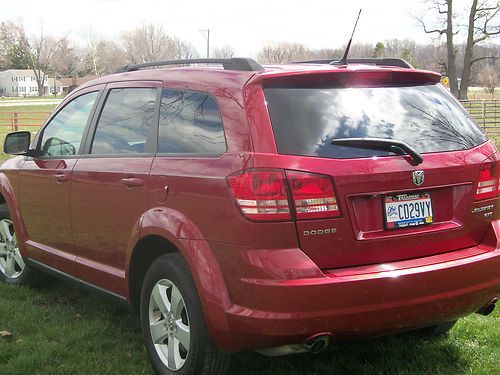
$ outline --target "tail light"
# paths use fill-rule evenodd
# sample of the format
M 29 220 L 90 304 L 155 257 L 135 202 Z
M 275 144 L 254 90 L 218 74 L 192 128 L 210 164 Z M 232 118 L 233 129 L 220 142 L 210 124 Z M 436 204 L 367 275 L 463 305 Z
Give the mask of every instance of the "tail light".
M 229 186 L 243 215 L 251 220 L 260 221 L 287 221 L 292 220 L 292 213 L 296 219 L 330 218 L 340 216 L 333 186 L 333 182 L 329 176 L 304 172 L 288 171 L 279 170 L 251 169 L 227 177 Z
M 495 162 L 488 162 L 482 165 L 480 171 L 479 180 L 476 192 L 475 200 L 479 200 L 498 197 L 499 191 L 499 185 L 500 181 L 499 179 L 498 162 L 494 161 Z
M 258 221 L 290 220 L 291 216 L 286 188 L 285 175 L 283 171 L 279 170 L 248 170 L 228 177 L 227 179 L 230 187 L 236 199 L 236 202 L 242 212 L 247 218 Z
M 338 217 L 340 213 L 338 207 L 331 178 L 328 176 L 301 172 L 287 171 L 286 173 L 290 186 L 297 219 L 319 218 Z

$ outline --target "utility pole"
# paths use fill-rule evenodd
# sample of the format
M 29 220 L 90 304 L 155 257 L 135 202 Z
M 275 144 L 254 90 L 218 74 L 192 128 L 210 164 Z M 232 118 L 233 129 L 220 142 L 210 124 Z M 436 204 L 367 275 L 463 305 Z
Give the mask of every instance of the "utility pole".
M 209 58 L 210 56 L 210 29 L 200 29 L 199 31 L 202 33 L 206 40 L 207 44 L 207 48 L 206 57 Z

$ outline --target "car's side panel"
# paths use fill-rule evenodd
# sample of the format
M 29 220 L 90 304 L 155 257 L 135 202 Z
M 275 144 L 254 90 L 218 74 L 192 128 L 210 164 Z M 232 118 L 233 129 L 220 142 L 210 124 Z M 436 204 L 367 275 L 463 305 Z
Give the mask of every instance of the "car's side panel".
M 116 288 L 122 286 L 125 272 L 125 256 L 129 243 L 130 235 L 136 230 L 138 220 L 146 209 L 149 186 L 149 170 L 151 166 L 152 157 L 118 157 L 114 158 L 81 158 L 74 169 L 71 203 L 72 213 L 71 218 L 75 242 L 73 249 L 77 259 L 77 277 L 95 285 L 119 292 Z M 129 187 L 124 184 L 123 179 L 137 179 L 141 185 Z
M 18 206 L 25 225 L 27 229 L 27 256 L 72 275 L 74 268 L 74 261 L 75 257 L 71 255 L 71 249 L 73 245 L 73 239 L 71 231 L 70 210 L 70 191 L 71 171 L 77 159 L 73 158 L 54 158 L 47 160 L 26 160 L 20 170 L 19 204 Z
M 248 155 L 227 153 L 219 158 L 199 157 L 194 157 L 187 155 L 183 157 L 174 157 L 158 156 L 154 159 L 151 171 L 151 190 L 149 207 L 160 205 L 182 213 L 190 218 L 200 231 L 203 237 L 177 237 L 189 239 L 198 239 L 202 238 L 207 240 L 241 244 L 250 244 L 254 238 L 252 224 L 239 215 L 225 178 L 236 171 L 245 168 L 249 161 Z

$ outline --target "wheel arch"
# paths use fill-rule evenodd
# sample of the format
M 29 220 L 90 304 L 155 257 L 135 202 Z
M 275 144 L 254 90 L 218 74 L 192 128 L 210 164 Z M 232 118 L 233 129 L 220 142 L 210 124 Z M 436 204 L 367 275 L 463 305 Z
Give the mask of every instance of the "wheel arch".
M 143 281 L 147 271 L 153 262 L 162 255 L 173 252 L 178 252 L 178 250 L 174 244 L 162 236 L 156 235 L 148 235 L 139 239 L 132 252 L 128 269 L 129 278 L 128 279 L 129 296 L 132 309 L 137 316 L 139 315 L 140 301 L 140 295 Z
M 17 209 L 18 203 L 12 186 L 10 181 L 8 177 L 5 173 L 0 173 L 0 204 L 5 203 L 7 206 L 12 219 L 21 253 L 23 255 L 27 254 L 26 253 L 25 241 L 27 240 L 27 232 L 19 210 Z
M 209 245 L 195 224 L 184 215 L 175 210 L 163 207 L 149 209 L 140 219 L 139 239 L 128 256 L 126 275 L 129 285 L 129 298 L 134 311 L 138 312 L 142 282 L 149 266 L 161 255 L 171 252 L 179 252 L 184 258 L 193 277 L 204 312 L 207 325 L 217 342 L 217 332 L 229 330 L 225 312 L 231 305 L 222 273 Z

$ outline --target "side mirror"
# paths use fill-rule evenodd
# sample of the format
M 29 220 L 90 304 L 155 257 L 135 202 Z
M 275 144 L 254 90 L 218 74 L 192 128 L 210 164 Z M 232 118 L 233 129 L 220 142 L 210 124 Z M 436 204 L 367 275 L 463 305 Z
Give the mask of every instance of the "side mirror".
M 26 155 L 29 153 L 30 149 L 29 149 L 31 141 L 31 133 L 28 131 L 17 131 L 19 132 L 14 132 L 7 134 L 4 143 L 4 151 L 6 154 L 17 155 Z

